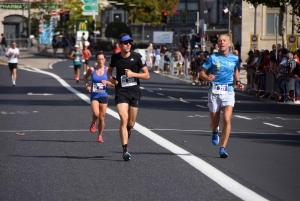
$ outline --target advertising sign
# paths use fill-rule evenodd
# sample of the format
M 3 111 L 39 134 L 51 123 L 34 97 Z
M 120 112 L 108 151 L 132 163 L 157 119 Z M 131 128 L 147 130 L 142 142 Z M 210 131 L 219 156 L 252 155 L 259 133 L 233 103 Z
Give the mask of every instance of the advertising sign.
M 173 43 L 173 32 L 163 31 L 154 31 L 153 34 L 153 43 L 158 43 L 162 44 L 169 43 Z
M 254 50 L 257 50 L 258 48 L 258 41 L 259 37 L 258 34 L 250 34 L 250 48 Z
M 287 49 L 294 52 L 297 50 L 298 39 L 298 35 L 294 34 L 287 34 Z

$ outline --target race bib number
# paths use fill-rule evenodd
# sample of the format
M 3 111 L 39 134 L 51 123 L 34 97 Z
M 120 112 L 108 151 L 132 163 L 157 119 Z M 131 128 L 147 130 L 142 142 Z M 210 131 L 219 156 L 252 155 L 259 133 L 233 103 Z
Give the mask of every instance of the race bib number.
M 128 78 L 126 75 L 122 75 L 124 76 L 121 76 L 121 86 L 123 87 L 127 87 L 137 85 L 137 79 L 133 77 L 132 78 Z
M 101 83 L 93 83 L 92 90 L 92 92 L 97 93 L 105 93 L 106 91 L 106 85 L 104 85 Z
M 78 57 L 76 57 L 74 61 L 76 62 L 80 62 L 80 58 Z
M 219 85 L 213 84 L 212 87 L 212 93 L 217 94 L 227 94 L 228 90 L 228 86 L 227 84 L 225 85 Z

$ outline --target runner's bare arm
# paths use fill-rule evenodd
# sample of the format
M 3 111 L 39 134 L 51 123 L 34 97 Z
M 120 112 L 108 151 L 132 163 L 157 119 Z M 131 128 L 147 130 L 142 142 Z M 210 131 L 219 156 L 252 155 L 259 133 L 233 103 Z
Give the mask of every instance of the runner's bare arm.
M 200 72 L 200 78 L 204 81 L 213 81 L 215 79 L 215 75 L 211 74 L 207 75 L 207 69 L 203 68 L 202 68 Z
M 240 79 L 239 72 L 238 68 L 235 68 L 234 75 L 234 81 L 235 81 L 234 85 L 236 85 L 239 89 L 243 91 L 244 90 L 244 86 L 241 82 Z
M 145 67 L 141 68 L 142 73 L 135 73 L 128 69 L 125 69 L 125 75 L 128 77 L 133 77 L 141 79 L 149 79 L 150 77 L 149 70 L 148 72 L 148 68 L 147 66 L 143 66 Z

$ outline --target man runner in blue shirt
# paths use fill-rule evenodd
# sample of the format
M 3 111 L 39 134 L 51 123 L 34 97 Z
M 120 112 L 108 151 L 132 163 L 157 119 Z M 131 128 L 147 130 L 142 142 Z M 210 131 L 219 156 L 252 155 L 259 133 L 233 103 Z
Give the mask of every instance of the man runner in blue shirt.
M 221 158 L 227 158 L 228 155 L 225 149 L 226 145 L 228 141 L 231 130 L 231 118 L 235 100 L 234 86 L 239 89 L 244 90 L 244 85 L 240 82 L 239 78 L 239 73 L 238 69 L 239 63 L 239 57 L 229 52 L 230 44 L 231 44 L 229 36 L 225 35 L 221 35 L 218 39 L 219 52 L 212 54 L 207 61 L 203 64 L 203 68 L 200 74 L 202 80 L 211 82 L 211 86 L 209 87 L 208 98 L 208 106 L 210 111 L 210 115 L 211 121 L 210 125 L 212 129 L 212 142 L 215 146 L 219 144 L 219 131 L 220 111 L 223 110 L 223 122 L 222 137 L 219 154 Z

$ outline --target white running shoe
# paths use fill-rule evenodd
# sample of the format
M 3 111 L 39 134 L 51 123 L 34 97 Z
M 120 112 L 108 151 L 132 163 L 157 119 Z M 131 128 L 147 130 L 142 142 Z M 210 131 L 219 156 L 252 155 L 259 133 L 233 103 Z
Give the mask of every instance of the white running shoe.
M 85 73 L 87 72 L 83 72 L 83 75 L 87 74 Z

